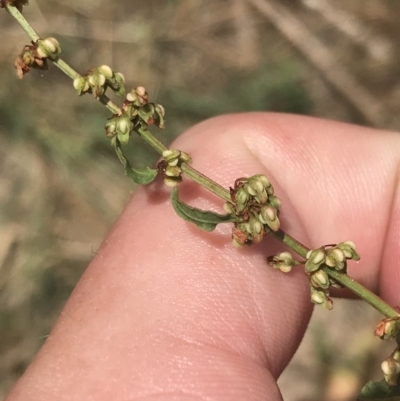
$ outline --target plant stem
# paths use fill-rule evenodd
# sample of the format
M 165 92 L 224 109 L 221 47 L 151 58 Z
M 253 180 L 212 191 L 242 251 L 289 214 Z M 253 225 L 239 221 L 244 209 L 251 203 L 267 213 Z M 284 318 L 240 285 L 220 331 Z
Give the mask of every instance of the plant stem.
M 53 60 L 53 63 L 63 72 L 73 80 L 81 76 L 80 75 L 80 74 L 76 72 L 76 71 L 60 58 L 56 58 L 58 59 Z
M 181 168 L 182 172 L 191 179 L 226 201 L 230 201 L 231 200 L 229 191 L 217 183 L 201 173 L 186 163 L 182 163 Z M 152 147 L 159 153 L 162 154 L 167 148 L 159 141 L 148 131 L 140 128 L 135 131 L 142 137 L 142 139 Z
M 324 270 L 331 278 L 338 282 L 375 308 L 378 311 L 388 318 L 398 316 L 398 312 L 371 291 L 347 275 L 339 272 L 328 267 L 325 267 Z M 283 231 L 284 230 L 280 230 L 272 233 L 275 237 L 285 244 L 292 250 L 301 256 L 305 258 L 309 250 L 308 248 Z
M 38 34 L 35 31 L 30 25 L 28 21 L 25 18 L 14 5 L 10 4 L 6 4 L 5 6 L 8 11 L 17 21 L 33 42 L 37 42 L 40 38 Z
M 324 269 L 329 276 L 353 292 L 387 317 L 393 317 L 398 316 L 398 312 L 372 292 L 348 276 L 335 270 L 325 267 Z M 199 184 L 226 201 L 231 201 L 230 192 L 226 189 L 217 183 L 201 173 L 186 163 L 183 163 L 181 167 L 183 173 Z M 275 232 L 270 232 L 277 238 L 295 252 L 305 259 L 309 249 L 282 230 Z M 17 21 L 33 42 L 40 40 L 39 36 L 16 7 L 11 4 L 6 4 L 6 8 L 9 12 Z M 147 143 L 161 155 L 167 148 L 148 131 L 144 129 L 137 129 L 136 131 L 143 139 Z M 75 79 L 81 76 L 76 71 L 60 58 L 56 58 L 53 62 L 59 69 L 72 79 Z M 122 113 L 121 109 L 104 94 L 97 97 L 97 99 L 114 114 L 120 115 Z
M 201 185 L 226 201 L 230 201 L 230 194 L 228 190 L 185 163 L 183 163 L 181 167 L 183 172 L 194 181 Z M 37 42 L 40 38 L 27 21 L 15 6 L 8 4 L 6 6 L 11 15 L 14 17 L 31 39 L 33 42 Z M 148 131 L 143 129 L 137 129 L 136 131 L 143 139 L 147 143 L 161 155 L 167 148 Z M 81 76 L 76 71 L 60 58 L 51 61 L 63 72 L 73 80 Z M 120 108 L 107 97 L 104 93 L 96 98 L 114 114 L 120 115 L 122 112 Z
M 25 18 L 19 11 L 16 7 L 10 4 L 6 4 L 6 8 L 9 12 L 16 20 L 34 43 L 41 39 L 40 37 Z M 77 72 L 64 61 L 59 58 L 54 59 L 56 60 L 50 60 L 63 72 L 69 77 L 74 80 L 81 75 Z M 110 110 L 114 114 L 121 114 L 122 112 L 120 108 L 114 103 L 106 95 L 102 95 L 96 98 L 98 100 Z
M 371 291 L 347 275 L 339 272 L 335 270 L 325 267 L 324 269 L 327 274 L 332 278 L 350 290 L 372 306 L 378 311 L 384 315 L 388 318 L 394 317 L 400 315 L 397 311 Z
M 298 241 L 282 230 L 281 229 L 276 232 L 271 232 L 271 234 L 286 245 L 292 250 L 304 258 L 306 258 L 306 256 L 309 251 L 309 249 Z
M 147 129 L 139 128 L 137 129 L 135 129 L 135 130 L 147 144 L 148 144 L 155 150 L 160 154 L 162 155 L 163 152 L 168 149 L 168 148 L 152 135 Z
M 200 185 L 208 189 L 208 190 L 221 198 L 226 201 L 231 201 L 230 192 L 219 184 L 212 180 L 195 169 L 188 164 L 184 163 L 181 167 L 182 171 L 189 177 Z

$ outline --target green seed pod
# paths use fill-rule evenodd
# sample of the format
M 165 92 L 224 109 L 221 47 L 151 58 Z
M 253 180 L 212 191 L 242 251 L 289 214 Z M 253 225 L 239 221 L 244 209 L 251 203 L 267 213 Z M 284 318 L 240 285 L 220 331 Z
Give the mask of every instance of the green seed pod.
M 327 292 L 325 291 L 314 289 L 311 285 L 311 301 L 315 304 L 324 306 L 326 309 L 331 310 L 333 307 L 333 303 L 331 299 L 329 297 Z
M 23 63 L 28 66 L 32 66 L 35 62 L 35 58 L 33 54 L 31 49 L 28 49 L 24 50 L 21 56 Z
M 277 210 L 272 207 L 267 205 L 262 207 L 260 213 L 258 217 L 261 223 L 267 225 L 271 230 L 275 232 L 279 230 L 280 226 L 280 222 L 277 214 Z
M 225 202 L 223 205 L 224 210 L 229 214 L 234 213 L 235 211 L 234 205 L 233 204 L 229 202 Z
M 163 106 L 159 104 L 156 104 L 155 107 L 155 111 L 153 115 L 155 125 L 162 129 L 165 128 L 165 121 L 164 117 L 165 113 L 165 110 Z
M 147 95 L 146 89 L 142 86 L 138 86 L 135 90 L 135 92 L 136 92 L 138 96 L 143 97 Z
M 181 153 L 179 150 L 173 149 L 168 149 L 163 152 L 162 155 L 164 159 L 169 165 L 173 166 L 175 165 L 176 166 L 179 160 Z
M 268 201 L 268 196 L 263 184 L 262 180 L 259 179 L 258 176 L 255 176 L 250 179 L 248 183 L 247 188 L 248 193 L 256 199 L 259 203 L 264 204 Z
M 320 269 L 310 275 L 310 281 L 313 286 L 314 287 L 318 289 L 325 289 L 329 288 L 330 284 L 329 276 L 328 275 L 324 270 Z
M 132 120 L 136 117 L 138 113 L 138 109 L 131 103 L 129 103 L 125 102 L 122 107 L 123 110 L 128 117 Z
M 328 266 L 332 268 L 334 268 L 335 267 L 337 262 L 336 261 L 332 255 L 330 254 L 328 254 L 326 255 L 325 264 Z
M 104 85 L 106 82 L 105 76 L 95 71 L 90 72 L 88 76 L 87 81 L 89 84 L 92 90 L 93 95 L 96 97 L 100 96 L 100 95 L 104 94 L 106 87 L 105 89 Z
M 353 241 L 346 241 L 337 245 L 337 248 L 343 251 L 344 255 L 345 255 L 346 259 L 357 260 L 361 259 L 360 258 L 360 257 L 356 251 L 356 247 Z
M 174 159 L 168 162 L 168 165 L 171 166 L 177 166 L 179 161 L 179 159 L 177 158 L 175 159 Z
M 267 195 L 271 196 L 274 195 L 274 189 L 271 184 L 270 186 L 266 188 Z
M 170 166 L 168 165 L 165 170 L 164 175 L 170 177 L 180 177 L 182 172 L 180 168 L 177 166 Z
M 247 204 L 249 200 L 249 193 L 247 192 L 245 188 L 239 188 L 237 192 L 236 193 L 235 198 L 237 206 L 238 212 L 240 212 L 244 210 L 247 206 Z
M 146 124 L 148 124 L 153 125 L 155 121 L 154 117 L 155 113 L 155 107 L 152 103 L 147 103 L 139 108 L 138 115 L 142 121 Z
M 388 385 L 393 387 L 397 385 L 398 376 L 400 372 L 400 363 L 392 358 L 389 358 L 382 362 L 381 367 L 382 371 L 384 375 L 384 378 Z
M 145 88 L 142 86 L 140 86 L 135 89 L 134 90 L 136 97 L 135 105 L 140 106 L 142 106 L 148 103 L 148 95 Z
M 114 75 L 113 71 L 112 71 L 111 67 L 110 67 L 106 65 L 101 65 L 103 66 L 98 67 L 98 71 L 108 79 L 112 79 Z
M 127 117 L 122 116 L 118 118 L 118 122 L 117 129 L 120 134 L 124 135 L 128 133 L 132 130 L 133 126 L 133 125 L 129 118 Z
M 312 289 L 311 296 L 311 300 L 314 304 L 318 304 L 319 305 L 324 304 L 326 300 L 326 296 L 324 292 L 318 290 Z
M 177 179 L 177 177 L 164 177 L 164 183 L 168 186 L 172 188 L 176 187 L 178 184 L 178 183 L 182 181 L 182 179 Z
M 134 102 L 137 101 L 138 98 L 136 92 L 134 91 L 129 92 L 126 96 L 126 100 L 130 102 Z
M 249 222 L 245 223 L 243 223 L 243 228 L 244 228 L 246 233 L 251 235 L 252 234 L 252 230 Z
M 102 74 L 99 73 L 98 76 L 98 82 L 99 86 L 103 86 L 102 87 L 105 85 L 106 81 L 106 77 Z
M 274 208 L 278 210 L 280 209 L 282 204 L 281 200 L 277 197 L 273 195 L 270 195 L 268 199 L 268 203 Z
M 165 116 L 165 111 L 164 107 L 160 104 L 156 104 L 156 112 L 158 112 L 162 118 L 163 117 Z
M 325 263 L 328 267 L 333 268 L 338 271 L 341 271 L 346 270 L 347 264 L 346 265 L 346 260 L 344 252 L 336 246 L 336 247 L 329 249 L 326 250 L 326 256 Z
M 192 160 L 190 156 L 186 153 L 181 151 L 180 160 L 185 163 L 190 164 Z
M 98 83 L 97 74 L 93 74 L 93 73 L 88 76 L 88 82 L 92 87 L 97 85 Z
M 45 38 L 47 39 L 37 41 L 37 52 L 38 56 L 42 58 L 46 58 L 55 59 L 61 52 L 61 48 L 59 42 L 54 38 Z
M 117 125 L 116 130 L 118 138 L 122 144 L 124 144 L 128 143 L 130 134 L 133 128 L 133 124 L 129 118 L 129 117 L 124 114 L 118 117 L 117 118 Z
M 331 254 L 332 252 L 332 255 L 337 262 L 341 262 L 340 263 L 345 261 L 345 256 L 343 251 L 338 248 L 333 248 Z
M 117 134 L 116 129 L 117 131 L 117 118 L 113 117 L 114 118 L 109 119 L 106 124 L 105 127 L 106 131 L 106 135 L 108 138 L 112 138 L 116 136 Z
M 264 238 L 264 234 L 262 231 L 261 233 L 255 234 L 252 235 L 252 240 L 251 240 L 252 242 L 251 243 L 255 245 L 256 244 L 260 243 L 263 239 Z
M 269 265 L 276 269 L 278 269 L 283 272 L 286 273 L 290 272 L 295 264 L 299 263 L 295 261 L 291 253 L 287 252 L 281 252 L 281 253 L 271 258 L 268 258 L 268 261 Z
M 253 234 L 258 234 L 262 233 L 263 227 L 263 226 L 260 221 L 256 218 L 251 218 L 249 223 L 250 227 L 250 232 Z
M 125 78 L 123 74 L 119 72 L 118 72 L 114 74 L 114 76 L 118 84 L 123 85 L 124 85 L 125 81 Z
M 121 96 L 125 94 L 125 89 L 124 82 L 125 84 L 125 79 L 122 73 L 117 72 L 117 73 L 114 74 L 113 78 L 110 79 L 109 82 L 112 89 L 118 96 Z
M 266 188 L 270 186 L 271 186 L 271 184 L 267 177 L 264 175 L 260 174 L 256 176 L 258 180 L 262 183 L 263 187 Z
M 319 249 L 309 251 L 307 255 L 307 260 L 305 266 L 305 271 L 309 273 L 315 272 L 315 271 L 319 269 L 321 265 L 325 262 L 325 251 L 320 248 L 317 248 Z
M 79 96 L 80 96 L 85 93 L 89 90 L 89 85 L 85 77 L 80 76 L 76 78 L 75 78 L 73 82 L 73 86 Z

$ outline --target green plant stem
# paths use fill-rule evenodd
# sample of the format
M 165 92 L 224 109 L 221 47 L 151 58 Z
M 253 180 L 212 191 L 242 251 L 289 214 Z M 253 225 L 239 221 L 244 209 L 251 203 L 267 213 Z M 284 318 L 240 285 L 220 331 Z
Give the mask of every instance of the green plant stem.
M 166 150 L 168 150 L 168 148 L 152 135 L 147 129 L 139 128 L 135 130 L 146 143 L 148 144 L 161 155 Z
M 183 163 L 181 168 L 183 173 L 184 173 L 193 180 L 226 201 L 230 200 L 230 192 L 220 185 L 185 163 Z M 7 9 L 10 13 L 17 21 L 28 35 L 33 42 L 37 42 L 40 38 L 27 21 L 15 6 L 8 4 Z M 167 148 L 148 131 L 143 129 L 137 129 L 136 131 L 143 139 L 147 143 L 161 155 Z M 51 60 L 60 70 L 73 80 L 81 76 L 78 72 L 77 72 L 64 61 L 60 58 L 56 58 L 55 60 Z M 122 110 L 105 95 L 104 94 L 97 97 L 97 99 L 113 113 L 118 115 L 122 114 Z
M 51 61 L 63 72 L 73 80 L 81 76 L 80 75 L 78 72 L 77 72 L 65 62 L 61 59 L 57 57 L 57 59 Z
M 219 184 L 209 178 L 193 168 L 189 165 L 185 163 L 181 167 L 182 171 L 189 177 L 196 182 L 206 188 L 211 192 L 218 196 L 226 201 L 231 201 L 230 192 Z
M 309 249 L 298 241 L 282 230 L 281 229 L 276 232 L 271 232 L 271 234 L 286 245 L 292 250 L 304 258 L 306 258 L 306 256 L 309 251 Z
M 201 173 L 186 163 L 182 163 L 181 169 L 184 174 L 200 185 L 204 187 L 221 198 L 227 201 L 231 201 L 229 192 L 223 187 L 217 183 Z M 161 155 L 167 148 L 147 130 L 138 128 L 136 131 L 142 138 L 142 139 L 157 151 Z
M 327 274 L 332 278 L 350 290 L 372 306 L 381 313 L 388 318 L 394 317 L 399 315 L 399 313 L 375 294 L 347 275 L 339 272 L 335 270 L 325 267 L 324 269 Z
M 398 316 L 398 312 L 388 304 L 368 289 L 347 275 L 339 272 L 328 267 L 325 267 L 324 270 L 331 278 L 338 282 L 368 303 L 381 313 L 388 318 Z M 309 250 L 308 248 L 283 231 L 284 230 L 279 230 L 273 234 L 278 239 L 299 255 L 305 258 Z
M 398 316 L 398 312 L 385 302 L 369 290 L 348 276 L 326 267 L 325 270 L 330 277 L 349 289 L 380 312 L 387 317 L 391 317 Z M 181 167 L 183 173 L 199 184 L 226 201 L 231 200 L 229 191 L 220 185 L 185 163 L 183 163 Z M 282 230 L 277 230 L 273 235 L 295 252 L 305 259 L 309 249 Z M 16 20 L 34 43 L 41 39 L 16 7 L 11 4 L 6 4 L 6 8 L 9 12 Z M 167 148 L 148 131 L 143 129 L 137 129 L 136 131 L 143 139 L 147 143 L 152 147 L 161 155 Z M 60 58 L 56 58 L 53 62 L 59 69 L 72 79 L 77 79 L 80 75 L 76 71 Z M 98 100 L 114 114 L 120 115 L 123 111 L 104 94 L 97 97 Z
M 10 4 L 6 4 L 6 8 L 12 16 L 13 16 L 30 38 L 35 44 L 40 38 L 40 37 L 16 7 Z M 81 76 L 71 67 L 63 60 L 57 57 L 55 60 L 50 60 L 63 72 L 69 77 L 73 80 Z M 118 114 L 118 115 L 122 113 L 121 109 L 106 96 L 106 95 L 102 95 L 95 98 L 98 100 L 110 110 L 114 114 Z
M 10 4 L 6 4 L 6 8 L 8 12 L 12 15 L 31 39 L 33 42 L 37 42 L 40 38 L 38 34 L 35 31 L 30 25 L 28 21 L 25 18 L 14 5 Z

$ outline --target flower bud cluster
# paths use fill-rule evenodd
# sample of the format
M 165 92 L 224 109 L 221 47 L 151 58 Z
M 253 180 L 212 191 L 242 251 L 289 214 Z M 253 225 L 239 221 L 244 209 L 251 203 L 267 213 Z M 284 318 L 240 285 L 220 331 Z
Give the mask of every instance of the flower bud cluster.
M 37 53 L 40 58 L 48 58 L 52 60 L 56 59 L 61 52 L 61 48 L 59 42 L 54 38 L 50 37 L 42 40 L 38 40 L 37 43 Z
M 294 266 L 300 264 L 300 262 L 296 261 L 293 257 L 293 255 L 289 252 L 282 252 L 274 256 L 268 258 L 268 264 L 274 268 L 286 273 L 290 272 Z
M 16 59 L 14 64 L 17 72 L 17 75 L 20 79 L 25 74 L 29 72 L 31 68 L 46 70 L 48 69 L 47 58 L 54 60 L 61 53 L 61 49 L 58 41 L 54 38 L 46 38 L 48 39 L 39 40 L 31 45 L 28 45 L 24 47 L 20 55 L 18 55 Z
M 330 278 L 326 269 L 327 268 L 333 269 L 345 274 L 347 269 L 347 259 L 359 260 L 359 256 L 356 251 L 355 244 L 351 241 L 346 241 L 334 246 L 325 246 L 314 250 L 310 250 L 306 257 L 305 270 L 308 275 L 311 289 L 311 299 L 313 303 L 323 305 L 328 309 L 332 309 L 332 301 L 329 297 L 329 286 L 340 286 L 337 282 Z
M 105 126 L 106 130 L 106 136 L 112 139 L 117 136 L 119 140 L 122 144 L 126 144 L 129 140 L 130 134 L 133 130 L 138 128 L 147 129 L 147 124 L 154 124 L 161 128 L 164 128 L 164 118 L 165 112 L 163 106 L 152 103 L 148 103 L 148 95 L 144 87 L 140 86 L 128 93 L 122 107 L 122 115 L 116 114 L 108 120 Z M 110 68 L 106 66 L 102 66 L 89 76 L 77 78 L 74 82 L 75 89 L 81 94 L 92 89 L 93 94 L 102 92 L 96 92 L 96 88 L 90 86 L 90 82 L 95 83 L 94 79 L 96 78 L 103 89 L 105 89 L 107 85 L 116 90 L 117 86 L 112 83 L 114 79 L 122 79 L 122 74 L 112 72 Z M 178 167 L 171 165 L 168 171 L 161 170 L 167 175 L 172 174 L 172 177 L 179 177 L 181 173 L 177 171 Z M 181 156 L 182 161 L 185 156 Z
M 148 94 L 146 90 L 143 86 L 139 86 L 131 91 L 126 95 L 126 99 L 123 105 L 123 108 L 132 119 L 136 119 L 138 123 L 145 126 L 150 125 L 155 125 L 160 128 L 165 128 L 165 119 L 164 121 L 165 111 L 163 105 L 148 102 Z
M 134 125 L 129 117 L 125 112 L 120 115 L 115 115 L 108 120 L 105 126 L 106 132 L 106 136 L 111 139 L 118 137 L 118 140 L 123 144 L 128 143 L 130 135 L 133 129 Z
M 260 242 L 265 234 L 271 230 L 278 231 L 280 226 L 279 215 L 279 210 L 281 206 L 281 201 L 275 196 L 273 187 L 265 175 L 258 174 L 248 178 L 241 178 L 235 181 L 235 187 L 230 189 L 231 193 L 231 201 L 224 204 L 224 208 L 230 213 L 234 212 L 237 216 L 242 217 L 243 221 L 235 224 L 232 234 L 234 245 L 238 246 L 256 244 Z
M 311 285 L 310 288 L 311 296 L 311 300 L 314 304 L 323 306 L 330 311 L 333 307 L 333 302 L 331 298 L 329 297 L 329 293 L 325 290 L 321 290 L 317 289 Z
M 325 265 L 332 269 L 346 273 L 347 263 L 347 259 L 355 260 L 359 260 L 360 258 L 356 250 L 355 244 L 351 241 L 346 241 L 334 246 L 325 246 L 314 250 L 310 250 L 307 255 L 307 259 L 305 267 L 307 273 L 312 273 L 320 269 L 322 265 Z
M 103 65 L 99 67 L 88 71 L 87 75 L 78 77 L 73 81 L 73 85 L 78 95 L 80 96 L 91 91 L 94 97 L 97 97 L 105 93 L 108 87 L 112 89 L 117 95 L 122 95 L 126 92 L 124 87 L 125 79 L 122 73 L 114 72 L 108 65 Z
M 381 365 L 381 368 L 384 375 L 385 380 L 390 387 L 397 386 L 400 372 L 400 350 L 398 346 L 394 352 L 390 356 L 390 357 L 383 361 Z
M 181 167 L 182 163 L 190 163 L 191 159 L 189 155 L 184 152 L 174 149 L 170 149 L 164 151 L 162 155 L 163 159 L 158 166 L 159 171 L 162 172 L 165 184 L 171 187 L 175 187 L 178 183 L 182 181 L 182 177 L 181 176 L 182 172 Z

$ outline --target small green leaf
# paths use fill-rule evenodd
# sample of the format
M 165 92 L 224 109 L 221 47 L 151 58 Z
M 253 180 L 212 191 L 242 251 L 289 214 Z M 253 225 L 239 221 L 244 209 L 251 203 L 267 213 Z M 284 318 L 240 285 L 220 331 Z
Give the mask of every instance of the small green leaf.
M 233 214 L 229 214 L 223 215 L 215 213 L 210 211 L 206 211 L 190 206 L 183 202 L 179 199 L 179 195 L 178 188 L 174 188 L 171 193 L 171 199 L 174 209 L 179 216 L 185 220 L 192 222 L 202 229 L 206 231 L 213 231 L 219 223 L 236 222 L 238 218 Z
M 114 138 L 114 146 L 119 159 L 124 166 L 126 175 L 137 184 L 144 185 L 151 183 L 156 177 L 158 173 L 157 170 L 146 167 L 142 169 L 136 169 L 132 168 L 129 162 L 126 158 L 122 151 L 120 142 L 118 138 Z
M 361 391 L 361 392 L 357 398 L 358 401 L 363 401 L 367 400 L 372 401 L 382 401 L 380 400 L 389 401 L 400 401 L 400 379 L 398 384 L 394 387 L 389 387 L 385 380 L 381 380 L 383 381 L 375 382 L 371 381 L 366 384 Z

